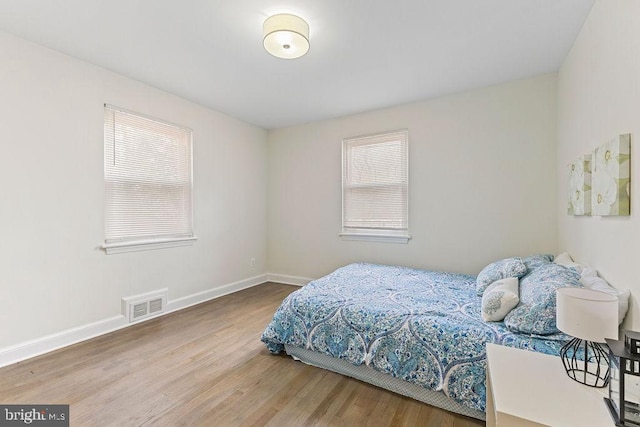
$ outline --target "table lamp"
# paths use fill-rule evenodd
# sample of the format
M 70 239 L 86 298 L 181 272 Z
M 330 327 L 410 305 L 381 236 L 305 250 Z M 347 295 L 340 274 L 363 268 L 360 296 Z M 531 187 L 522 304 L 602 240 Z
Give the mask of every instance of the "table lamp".
M 559 353 L 568 376 L 579 383 L 594 387 L 604 387 L 608 384 L 610 373 L 610 365 L 608 352 L 599 344 L 605 342 L 605 338 L 618 339 L 618 301 L 616 297 L 605 293 L 585 288 L 561 288 L 556 290 L 556 322 L 558 329 L 574 338 L 562 347 Z

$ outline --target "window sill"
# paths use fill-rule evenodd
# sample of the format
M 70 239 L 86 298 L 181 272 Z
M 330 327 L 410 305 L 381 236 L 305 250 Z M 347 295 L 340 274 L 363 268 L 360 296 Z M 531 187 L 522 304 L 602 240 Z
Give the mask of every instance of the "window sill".
M 342 240 L 355 241 L 366 241 L 373 242 L 392 243 L 407 244 L 411 237 L 409 234 L 386 234 L 370 232 L 366 233 L 360 232 L 344 232 L 339 234 Z
M 142 240 L 123 242 L 104 243 L 101 247 L 108 255 L 113 254 L 152 250 L 161 249 L 174 247 L 189 246 L 193 244 L 197 239 L 196 235 L 192 237 Z

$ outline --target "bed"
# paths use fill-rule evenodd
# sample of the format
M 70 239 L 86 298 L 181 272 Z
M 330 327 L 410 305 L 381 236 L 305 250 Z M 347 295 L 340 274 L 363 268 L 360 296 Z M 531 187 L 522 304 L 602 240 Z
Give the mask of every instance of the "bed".
M 348 265 L 295 291 L 284 300 L 263 333 L 262 340 L 273 354 L 285 351 L 295 359 L 359 379 L 447 410 L 484 420 L 486 394 L 485 383 L 486 343 L 494 343 L 556 355 L 569 337 L 558 332 L 550 315 L 555 312 L 555 291 L 553 291 L 553 307 L 540 306 L 539 290 L 568 286 L 581 286 L 569 268 L 563 271 L 559 280 L 554 280 L 558 273 L 554 266 L 552 275 L 541 267 L 551 263 L 552 256 L 537 256 L 523 259 L 524 270 L 517 273 L 521 276 L 519 314 L 514 316 L 511 323 L 536 322 L 536 327 L 526 333 L 515 331 L 504 322 L 486 322 L 481 315 L 482 290 L 479 286 L 479 278 L 468 275 L 362 263 Z M 531 286 L 523 286 L 529 276 L 534 276 Z M 509 276 L 509 272 L 498 271 L 498 276 Z M 534 274 L 534 270 L 546 272 Z

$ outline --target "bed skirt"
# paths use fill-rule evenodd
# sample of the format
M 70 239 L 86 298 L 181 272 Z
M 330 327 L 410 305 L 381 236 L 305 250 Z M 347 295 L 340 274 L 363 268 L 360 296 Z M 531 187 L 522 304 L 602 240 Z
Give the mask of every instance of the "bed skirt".
M 376 371 L 363 365 L 357 366 L 345 360 L 334 358 L 324 354 L 285 344 L 285 351 L 293 358 L 309 365 L 329 370 L 379 387 L 442 409 L 485 421 L 486 417 L 484 412 L 466 407 L 445 395 L 441 392 L 428 389 L 396 378 L 384 373 Z

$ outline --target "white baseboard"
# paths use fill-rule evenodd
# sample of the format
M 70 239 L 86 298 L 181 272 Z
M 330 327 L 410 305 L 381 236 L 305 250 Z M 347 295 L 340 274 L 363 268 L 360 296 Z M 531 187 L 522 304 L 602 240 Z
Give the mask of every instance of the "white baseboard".
M 268 274 L 263 274 L 254 277 L 229 284 L 176 299 L 168 301 L 165 314 L 171 312 L 183 309 L 207 301 L 264 283 L 268 281 Z
M 0 367 L 6 366 L 83 341 L 123 328 L 143 322 L 175 311 L 254 286 L 270 281 L 268 273 L 250 278 L 173 300 L 168 301 L 165 311 L 157 316 L 150 317 L 134 323 L 129 323 L 123 314 L 88 324 L 69 329 L 2 349 L 0 349 Z
M 66 330 L 9 347 L 0 350 L 0 367 L 6 366 L 15 363 L 83 341 L 120 329 L 127 326 L 131 325 L 123 315 L 119 315 L 113 317 Z
M 272 273 L 268 273 L 267 276 L 269 282 L 274 282 L 291 285 L 301 286 L 305 285 L 314 279 L 303 277 L 287 275 Z

